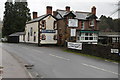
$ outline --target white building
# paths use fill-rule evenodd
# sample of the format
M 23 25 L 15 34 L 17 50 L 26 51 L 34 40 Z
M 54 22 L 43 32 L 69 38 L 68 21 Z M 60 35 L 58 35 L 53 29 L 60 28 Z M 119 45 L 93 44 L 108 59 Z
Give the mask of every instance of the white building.
M 38 45 L 45 44 L 57 44 L 57 24 L 56 20 L 57 22 L 56 18 L 52 15 L 52 8 L 51 6 L 47 6 L 46 9 L 46 14 L 39 17 L 37 17 L 37 12 L 33 12 L 33 19 L 30 21 L 26 23 L 25 34 L 25 42 L 32 43 L 37 43 Z

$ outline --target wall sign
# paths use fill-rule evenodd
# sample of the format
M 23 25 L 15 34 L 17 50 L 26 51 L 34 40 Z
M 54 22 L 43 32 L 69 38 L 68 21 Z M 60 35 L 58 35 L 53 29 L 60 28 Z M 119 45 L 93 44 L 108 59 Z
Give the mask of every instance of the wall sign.
M 82 43 L 69 42 L 68 41 L 68 46 L 67 44 L 68 48 L 74 49 L 81 50 L 82 50 Z
M 42 30 L 42 33 L 56 33 L 56 31 L 54 30 Z
M 68 27 L 78 27 L 78 20 L 76 19 L 69 19 L 68 22 Z
M 111 53 L 119 53 L 119 49 L 111 49 Z
M 76 36 L 76 29 L 71 29 L 71 36 Z

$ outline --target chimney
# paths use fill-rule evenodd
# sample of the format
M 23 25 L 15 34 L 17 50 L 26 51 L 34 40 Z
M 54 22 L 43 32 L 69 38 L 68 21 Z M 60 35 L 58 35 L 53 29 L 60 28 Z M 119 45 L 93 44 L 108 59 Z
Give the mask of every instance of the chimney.
M 33 19 L 37 18 L 37 12 L 33 12 Z
M 52 14 L 52 6 L 47 6 L 46 9 L 46 14 Z
M 91 10 L 92 14 L 95 14 L 96 16 L 96 7 L 94 5 Z
M 57 15 L 57 11 L 53 11 L 53 16 L 56 16 Z
M 68 6 L 66 6 L 66 11 L 70 12 L 70 7 Z

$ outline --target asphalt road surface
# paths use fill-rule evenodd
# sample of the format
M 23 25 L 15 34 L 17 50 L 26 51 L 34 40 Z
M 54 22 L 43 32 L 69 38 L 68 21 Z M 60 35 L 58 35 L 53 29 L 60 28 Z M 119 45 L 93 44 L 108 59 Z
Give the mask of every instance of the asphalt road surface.
M 28 64 L 32 64 L 34 65 L 33 69 L 43 78 L 118 78 L 118 75 L 120 75 L 118 72 L 118 64 L 116 63 L 106 61 L 97 59 L 90 58 L 83 56 L 78 55 L 71 53 L 65 52 L 61 49 L 59 47 L 49 46 L 38 47 L 37 45 L 17 44 L 13 44 L 3 43 L 2 46 L 2 48 L 8 52 L 13 55 L 15 55 L 25 63 Z

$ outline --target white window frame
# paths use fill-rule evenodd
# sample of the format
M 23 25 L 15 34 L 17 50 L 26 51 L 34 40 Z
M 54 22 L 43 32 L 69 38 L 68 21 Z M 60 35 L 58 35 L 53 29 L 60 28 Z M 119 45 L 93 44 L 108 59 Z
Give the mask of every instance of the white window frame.
M 81 21 L 81 26 L 82 28 L 80 29 L 84 30 L 85 28 L 85 22 L 83 21 Z
M 87 39 L 90 40 L 90 37 L 94 38 L 90 41 L 95 40 L 99 39 L 97 38 L 99 37 L 95 34 L 97 33 L 93 33 L 92 32 L 92 36 L 90 36 L 91 33 L 87 33 L 88 35 L 86 37 L 85 33 L 81 33 L 80 40 L 85 40 L 85 37 L 89 38 Z
M 89 27 L 94 27 L 95 25 L 94 20 L 95 22 L 94 18 L 93 20 L 91 20 L 89 24 L 91 26 Z

